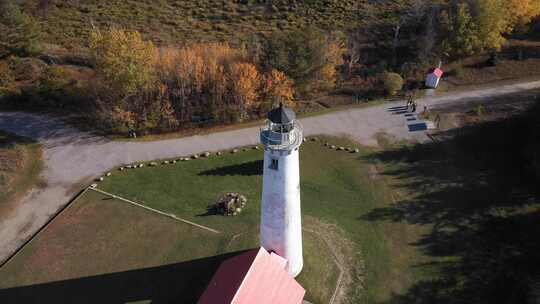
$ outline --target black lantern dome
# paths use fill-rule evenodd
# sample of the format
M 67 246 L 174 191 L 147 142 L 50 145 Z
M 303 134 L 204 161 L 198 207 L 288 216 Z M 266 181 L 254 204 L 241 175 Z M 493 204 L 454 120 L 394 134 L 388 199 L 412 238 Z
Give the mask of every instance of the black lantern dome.
M 279 107 L 272 109 L 269 113 L 268 111 L 268 116 L 267 116 L 270 121 L 275 124 L 289 124 L 295 121 L 296 116 L 293 110 L 289 108 L 284 106 L 281 102 L 279 106 Z
M 267 125 L 260 129 L 261 142 L 266 146 L 264 147 L 273 150 L 291 151 L 297 149 L 301 145 L 303 137 L 302 127 L 296 119 L 296 116 L 293 110 L 280 103 L 279 107 L 275 108 L 268 112 L 268 116 Z

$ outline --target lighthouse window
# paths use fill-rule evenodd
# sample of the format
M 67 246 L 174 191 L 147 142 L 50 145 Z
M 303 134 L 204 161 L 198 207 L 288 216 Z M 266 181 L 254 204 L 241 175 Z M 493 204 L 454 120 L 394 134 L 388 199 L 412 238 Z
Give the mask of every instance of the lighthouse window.
M 270 169 L 277 170 L 278 170 L 278 161 L 277 159 L 273 159 L 271 160 Z

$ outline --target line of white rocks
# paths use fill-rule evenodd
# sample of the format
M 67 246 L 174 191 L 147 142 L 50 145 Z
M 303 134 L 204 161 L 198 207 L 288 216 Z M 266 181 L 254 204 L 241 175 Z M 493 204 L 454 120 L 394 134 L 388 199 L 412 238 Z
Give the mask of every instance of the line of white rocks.
M 205 152 L 201 154 L 194 154 L 189 157 L 181 157 L 176 159 L 170 160 L 166 160 L 162 161 L 161 165 L 168 165 L 183 162 L 189 161 L 193 159 L 205 158 L 209 158 L 212 154 L 211 152 Z M 152 162 L 146 163 L 129 164 L 129 165 L 119 167 L 118 170 L 123 171 L 127 169 L 133 169 L 142 168 L 146 166 L 151 167 L 157 167 L 161 164 L 157 162 L 152 160 Z M 361 151 L 357 148 L 347 147 L 342 146 L 338 146 L 325 142 L 324 146 L 337 151 L 346 151 L 352 153 L 358 153 Z M 95 188 L 98 186 L 97 182 L 101 182 L 105 180 L 105 177 L 110 177 L 112 174 L 112 172 L 107 172 L 106 174 L 100 177 L 96 178 L 95 183 L 90 185 L 91 188 Z M 241 151 L 249 151 L 250 149 L 259 150 L 261 148 L 257 145 L 250 148 L 245 148 L 239 149 L 237 148 L 230 150 L 230 154 L 235 154 Z M 319 141 L 318 137 L 311 137 L 309 140 L 314 142 Z M 219 151 L 214 153 L 214 155 L 219 156 L 223 155 L 223 152 Z M 303 141 L 306 142 L 309 138 L 304 138 Z

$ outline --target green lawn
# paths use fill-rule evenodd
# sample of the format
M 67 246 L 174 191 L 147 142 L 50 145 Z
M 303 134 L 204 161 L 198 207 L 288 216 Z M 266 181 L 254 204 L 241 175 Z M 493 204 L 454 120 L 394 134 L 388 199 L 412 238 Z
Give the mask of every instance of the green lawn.
M 110 282 L 109 286 L 128 285 L 152 286 L 140 281 L 140 276 L 167 276 L 170 269 L 188 269 L 209 263 L 215 265 L 225 258 L 224 254 L 255 247 L 258 243 L 259 203 L 261 187 L 262 150 L 247 149 L 234 154 L 224 150 L 223 155 L 165 165 L 120 171 L 116 170 L 98 186 L 102 189 L 223 232 L 220 236 L 193 228 L 114 200 L 107 200 L 93 192 L 88 193 L 59 218 L 20 254 L 0 271 L 0 287 L 20 286 L 7 295 L 30 292 L 36 294 L 54 292 L 70 286 L 85 286 L 98 282 Z M 343 284 L 346 299 L 353 303 L 380 303 L 390 300 L 394 295 L 405 293 L 409 287 L 425 275 L 426 271 L 413 267 L 417 263 L 429 260 L 413 245 L 428 228 L 403 222 L 379 221 L 366 218 L 375 210 L 392 207 L 395 199 L 409 195 L 405 191 L 394 187 L 393 180 L 384 175 L 385 168 L 380 161 L 371 159 L 374 150 L 362 147 L 359 154 L 331 150 L 323 145 L 324 141 L 351 147 L 358 145 L 345 139 L 319 137 L 319 141 L 307 141 L 301 148 L 301 181 L 305 266 L 298 280 L 308 290 L 307 298 L 315 303 L 325 303 L 332 295 L 339 272 L 331 257 L 336 255 L 345 271 Z M 240 192 L 248 198 L 247 208 L 236 218 L 208 214 L 205 208 L 224 192 Z M 214 269 L 210 267 L 199 278 L 188 281 L 203 286 Z M 142 295 L 133 296 L 133 300 L 149 299 L 149 292 L 143 287 Z M 172 297 L 180 297 L 166 292 L 171 285 L 166 284 L 159 290 Z M 26 290 L 20 285 L 31 285 L 38 291 Z M 334 253 L 328 250 L 329 246 L 322 240 L 326 237 Z M 180 286 L 186 278 L 175 278 Z M 99 294 L 108 290 L 97 289 L 93 294 Z M 186 283 L 189 289 L 197 290 L 193 285 Z M 127 294 L 114 292 L 115 297 Z M 56 284 L 49 282 L 63 280 Z
M 535 110 L 515 117 L 463 126 L 434 136 L 440 141 L 415 145 L 384 143 L 384 149 L 369 149 L 362 146 L 359 154 L 331 150 L 323 145 L 324 140 L 341 146 L 356 146 L 346 139 L 329 138 L 305 142 L 301 148 L 301 183 L 304 232 L 305 267 L 298 279 L 308 291 L 307 298 L 315 302 L 326 302 L 331 295 L 338 273 L 327 249 L 331 249 L 345 269 L 346 296 L 351 303 L 526 303 L 537 296 L 540 277 L 539 263 L 540 201 L 538 190 L 537 141 L 538 105 Z M 71 295 L 68 289 L 92 298 L 103 293 L 125 302 L 148 299 L 156 292 L 172 298 L 189 298 L 201 290 L 219 263 L 231 253 L 257 246 L 262 150 L 246 149 L 235 154 L 225 151 L 223 155 L 172 164 L 113 172 L 99 187 L 149 206 L 222 231 L 220 235 L 206 232 L 90 192 L 59 218 L 13 260 L 0 270 L 0 288 L 18 287 L 0 291 L 0 303 L 7 296 Z M 237 218 L 207 214 L 206 207 L 222 193 L 231 191 L 243 193 L 248 199 L 247 207 Z M 185 277 L 179 273 L 197 273 L 197 278 Z
M 1 131 L 0 132 L 0 219 L 7 217 L 9 213 L 15 206 L 17 200 L 26 194 L 30 189 L 38 184 L 39 180 L 39 175 L 43 166 L 41 156 L 42 152 L 41 147 L 38 143 L 30 139 Z
M 180 222 L 89 190 L 56 219 L 18 255 L 0 270 L 0 303 L 37 303 L 54 300 L 59 303 L 93 303 L 139 301 L 179 301 L 183 303 L 195 303 L 221 262 L 235 254 L 257 247 L 258 241 L 257 231 L 248 230 L 238 235 L 212 233 Z M 339 272 L 328 246 L 314 233 L 304 233 L 304 246 L 319 254 L 306 256 L 304 272 L 307 277 L 304 287 L 310 291 L 307 298 L 317 303 L 327 303 L 333 292 Z
M 391 191 L 383 175 L 372 176 L 370 171 L 377 166 L 364 158 L 373 151 L 363 148 L 360 154 L 334 151 L 323 146 L 323 141 L 308 142 L 301 147 L 301 188 L 303 216 L 318 219 L 324 223 L 335 224 L 344 232 L 345 239 L 353 242 L 352 261 L 348 266 L 353 281 L 348 296 L 352 301 L 367 301 L 372 303 L 386 299 L 393 293 L 400 292 L 413 281 L 412 272 L 408 267 L 412 258 L 417 254 L 409 243 L 422 229 L 407 229 L 404 224 L 370 222 L 361 218 L 375 208 L 386 206 L 391 203 Z M 227 151 L 221 156 L 214 155 L 209 158 L 126 171 L 114 171 L 112 176 L 99 185 L 101 189 L 137 201 L 154 208 L 175 214 L 180 217 L 232 234 L 255 230 L 258 224 L 261 189 L 262 150 L 249 149 L 233 154 Z M 247 208 L 236 218 L 206 215 L 206 207 L 224 192 L 240 192 L 248 198 Z M 328 138 L 332 143 L 352 147 L 357 144 L 344 139 Z M 362 258 L 365 262 L 367 276 L 360 268 Z M 366 285 L 363 289 L 361 281 Z

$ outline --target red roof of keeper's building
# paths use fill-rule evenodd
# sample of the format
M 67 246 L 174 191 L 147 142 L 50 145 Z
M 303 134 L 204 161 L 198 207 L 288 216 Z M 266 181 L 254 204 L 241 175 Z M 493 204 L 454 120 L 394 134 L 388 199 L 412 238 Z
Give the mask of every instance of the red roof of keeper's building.
M 438 68 L 433 68 L 435 69 L 430 69 L 429 74 L 433 73 L 434 74 L 439 78 L 442 77 L 443 73 L 444 73 L 442 69 Z
M 263 247 L 248 251 L 230 259 L 222 263 L 214 275 L 205 291 L 199 300 L 197 304 L 245 304 L 249 303 L 266 304 L 301 304 L 306 290 L 287 272 L 285 268 L 287 261 L 275 253 L 268 253 Z

